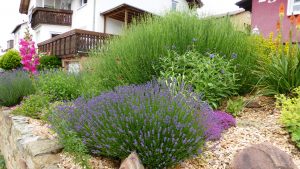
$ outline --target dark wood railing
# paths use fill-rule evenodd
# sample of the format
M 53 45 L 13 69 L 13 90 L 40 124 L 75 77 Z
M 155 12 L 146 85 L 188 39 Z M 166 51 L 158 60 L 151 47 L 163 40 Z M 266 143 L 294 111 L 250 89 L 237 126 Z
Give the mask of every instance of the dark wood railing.
M 43 42 L 39 43 L 38 46 L 39 52 L 44 53 L 46 53 L 57 56 L 61 58 L 73 57 L 78 55 L 82 56 L 87 55 L 87 54 L 90 50 L 95 48 L 98 47 L 102 47 L 107 41 L 113 35 L 96 32 L 77 29 L 75 29 L 68 32 L 61 34 Z
M 47 24 L 58 25 L 71 26 L 72 22 L 72 17 L 73 11 L 71 10 L 56 9 L 46 8 L 36 7 L 38 8 L 34 8 L 32 13 L 31 24 L 32 28 L 34 28 L 40 24 Z

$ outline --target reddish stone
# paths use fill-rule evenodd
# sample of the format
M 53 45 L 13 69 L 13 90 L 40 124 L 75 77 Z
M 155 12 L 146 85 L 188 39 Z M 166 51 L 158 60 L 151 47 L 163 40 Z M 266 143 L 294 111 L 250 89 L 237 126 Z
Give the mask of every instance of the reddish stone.
M 269 143 L 264 143 L 256 145 L 244 149 L 237 153 L 234 158 L 233 162 L 231 166 L 232 169 L 297 169 L 297 167 L 292 160 L 292 159 L 288 154 Z

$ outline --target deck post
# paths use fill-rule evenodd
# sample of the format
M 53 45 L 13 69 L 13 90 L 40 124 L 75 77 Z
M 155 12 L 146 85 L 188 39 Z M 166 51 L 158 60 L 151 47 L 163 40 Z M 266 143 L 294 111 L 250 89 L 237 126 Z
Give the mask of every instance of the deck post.
M 107 18 L 108 17 L 104 16 L 104 31 L 102 32 L 106 33 L 106 30 Z
M 125 19 L 124 17 L 125 24 L 125 28 L 127 28 L 128 24 L 128 12 L 126 8 L 125 9 Z

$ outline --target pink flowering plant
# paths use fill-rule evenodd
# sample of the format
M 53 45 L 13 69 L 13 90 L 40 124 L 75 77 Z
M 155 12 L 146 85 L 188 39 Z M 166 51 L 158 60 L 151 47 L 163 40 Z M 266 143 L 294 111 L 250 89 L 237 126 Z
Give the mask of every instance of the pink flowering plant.
M 22 58 L 21 62 L 23 66 L 23 69 L 31 73 L 32 74 L 36 74 L 37 72 L 37 67 L 39 64 L 39 58 L 36 52 L 35 46 L 35 42 L 32 39 L 32 35 L 30 34 L 28 28 L 27 31 L 25 33 L 25 37 L 22 39 L 21 39 L 19 43 L 20 47 L 20 53 Z

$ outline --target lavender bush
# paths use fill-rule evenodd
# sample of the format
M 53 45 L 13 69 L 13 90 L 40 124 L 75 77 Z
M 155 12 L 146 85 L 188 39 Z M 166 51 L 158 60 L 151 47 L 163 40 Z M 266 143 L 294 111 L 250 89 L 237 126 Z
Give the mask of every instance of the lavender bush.
M 69 105 L 59 106 L 56 111 L 50 118 L 54 128 L 63 139 L 65 131 L 75 132 L 82 140 L 91 154 L 107 156 L 115 158 L 123 159 L 129 155 L 132 151 L 136 151 L 145 165 L 151 168 L 162 168 L 171 166 L 191 156 L 199 154 L 207 138 L 205 134 L 208 128 L 208 122 L 212 122 L 215 117 L 208 105 L 203 103 L 194 93 L 186 94 L 184 85 L 181 85 L 179 91 L 174 92 L 167 85 L 153 81 L 143 85 L 133 85 L 115 88 L 115 90 L 110 92 L 104 93 L 99 96 L 87 101 L 82 98 L 77 99 L 73 104 Z M 68 123 L 67 127 L 62 128 L 58 127 L 61 122 Z
M 35 88 L 32 79 L 30 78 L 28 73 L 23 71 L 17 70 L 13 71 L 8 71 L 1 73 L 0 74 L 0 107 L 3 106 L 8 106 L 6 107 L 14 106 L 20 103 L 24 97 L 29 95 L 35 93 Z

